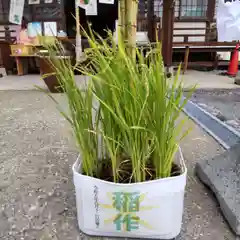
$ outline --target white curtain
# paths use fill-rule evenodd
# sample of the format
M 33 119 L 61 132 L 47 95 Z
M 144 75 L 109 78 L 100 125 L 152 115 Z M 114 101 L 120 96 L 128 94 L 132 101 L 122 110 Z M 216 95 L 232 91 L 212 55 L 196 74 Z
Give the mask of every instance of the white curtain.
M 235 40 L 239 41 L 240 39 L 240 1 L 234 1 L 230 2 L 225 0 L 218 0 L 217 17 L 218 42 L 219 41 L 225 41 L 230 42 Z

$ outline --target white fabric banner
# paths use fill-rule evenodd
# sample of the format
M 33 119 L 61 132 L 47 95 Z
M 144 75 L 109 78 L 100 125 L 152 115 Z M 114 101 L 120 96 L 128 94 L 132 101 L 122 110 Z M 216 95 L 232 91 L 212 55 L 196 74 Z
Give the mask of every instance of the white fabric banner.
M 114 0 L 99 0 L 99 3 L 110 4 L 114 4 Z
M 218 37 L 218 41 L 222 42 L 223 41 L 230 42 L 236 40 L 240 40 L 240 1 L 238 0 L 216 0 L 218 1 L 217 14 L 217 23 Z
M 10 5 L 9 18 L 9 22 L 16 24 L 21 25 L 22 21 L 24 6 L 24 4 L 25 0 L 11 0 Z

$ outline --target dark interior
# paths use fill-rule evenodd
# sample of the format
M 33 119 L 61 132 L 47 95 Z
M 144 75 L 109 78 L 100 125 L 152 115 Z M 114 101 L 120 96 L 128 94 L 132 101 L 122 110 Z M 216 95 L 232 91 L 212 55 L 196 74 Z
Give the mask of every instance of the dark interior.
M 108 29 L 112 31 L 116 30 L 115 29 L 115 20 L 117 19 L 118 11 L 118 0 L 117 2 L 116 0 L 114 4 L 102 4 L 97 1 L 98 3 L 98 15 L 96 16 L 86 16 L 85 14 L 85 10 L 81 8 L 80 9 L 80 22 L 83 28 L 87 30 L 88 29 L 87 24 L 88 26 L 87 22 L 92 24 L 92 29 L 103 37 L 106 37 L 106 33 L 105 30 Z M 66 19 L 67 33 L 69 37 L 75 37 L 76 33 L 76 28 L 75 19 L 73 15 L 75 15 L 75 0 L 65 0 L 65 7 Z

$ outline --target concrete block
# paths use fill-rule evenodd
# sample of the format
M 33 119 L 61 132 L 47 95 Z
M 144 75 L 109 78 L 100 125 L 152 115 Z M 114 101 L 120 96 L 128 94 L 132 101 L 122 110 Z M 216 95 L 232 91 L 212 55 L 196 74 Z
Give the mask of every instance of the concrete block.
M 238 71 L 236 76 L 235 79 L 234 83 L 237 85 L 240 85 L 240 72 Z
M 223 214 L 228 222 L 233 231 L 238 235 L 240 235 L 240 142 L 222 154 L 217 156 L 210 160 L 204 161 L 197 163 L 196 168 L 196 172 L 201 181 L 205 184 L 212 190 L 216 197 L 218 201 Z
M 0 75 L 3 77 L 7 75 L 6 70 L 5 68 L 1 68 L 0 66 Z

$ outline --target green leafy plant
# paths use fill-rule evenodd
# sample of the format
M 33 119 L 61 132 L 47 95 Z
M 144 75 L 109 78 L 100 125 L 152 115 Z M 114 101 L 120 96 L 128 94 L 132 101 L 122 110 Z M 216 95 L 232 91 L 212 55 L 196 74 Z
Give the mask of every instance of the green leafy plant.
M 166 78 L 161 52 L 161 46 L 159 42 L 153 47 L 148 46 L 148 50 L 136 49 L 137 61 L 128 52 L 128 44 L 120 39 L 118 46 L 109 32 L 109 39 L 104 39 L 90 31 L 90 35 L 87 36 L 90 46 L 86 53 L 88 64 L 81 64 L 73 67 L 68 59 L 59 59 L 51 62 L 55 68 L 57 76 L 68 100 L 69 112 L 64 112 L 60 110 L 63 115 L 71 124 L 81 156 L 83 174 L 114 182 L 127 183 L 139 182 L 167 177 L 182 173 L 173 162 L 181 140 L 188 132 L 182 130 L 186 120 L 181 114 L 186 103 L 191 96 L 192 91 L 188 91 L 188 97 L 183 98 L 183 90 L 180 78 L 180 66 L 173 82 Z M 87 86 L 79 88 L 75 80 L 74 72 L 76 70 L 89 77 Z M 48 46 L 51 60 L 61 50 L 61 44 Z

